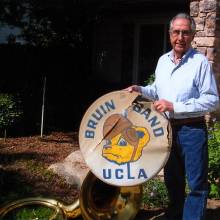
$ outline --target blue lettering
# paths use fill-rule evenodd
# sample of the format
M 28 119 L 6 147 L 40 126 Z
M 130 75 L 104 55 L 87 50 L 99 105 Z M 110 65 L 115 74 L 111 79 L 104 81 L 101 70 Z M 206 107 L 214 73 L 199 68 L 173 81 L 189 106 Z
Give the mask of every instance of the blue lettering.
M 85 138 L 94 138 L 94 131 L 86 130 L 85 133 Z
M 159 122 L 161 121 L 157 121 L 158 117 L 157 119 L 157 116 L 155 116 L 153 117 L 147 121 L 151 123 L 151 127 L 153 127 L 161 123 Z
M 105 114 L 107 114 L 107 112 L 104 107 L 105 106 L 100 105 L 100 107 Z
M 140 114 L 143 114 L 145 117 L 145 119 L 148 119 L 151 112 L 151 108 L 150 110 L 149 108 L 145 110 Z
M 115 109 L 115 106 L 113 101 L 112 99 L 110 104 L 110 102 L 105 102 L 105 105 L 108 111 Z
M 98 124 L 94 121 L 90 119 L 87 124 L 87 126 L 91 128 L 96 129 L 96 125 Z
M 145 179 L 147 179 L 147 176 L 144 169 L 140 169 L 139 172 L 138 179 L 139 179 L 143 177 Z
M 148 109 L 145 109 L 141 112 L 142 109 L 140 105 L 134 105 L 133 108 L 133 110 L 137 112 L 137 113 L 141 113 L 140 114 L 145 116 L 145 119 L 149 119 L 148 118 L 151 112 L 151 109 L 147 108 Z
M 93 119 L 89 119 L 87 123 L 87 127 L 94 129 L 96 129 L 97 125 L 98 125 L 98 121 L 100 121 L 104 115 L 105 114 L 112 109 L 112 110 L 115 109 L 115 105 L 113 101 L 114 100 L 110 100 L 110 101 L 104 103 L 104 107 L 103 105 L 98 106 L 100 107 L 96 109 L 94 113 L 92 113 L 91 117 L 95 118 Z M 86 130 L 85 133 L 85 137 L 90 138 L 94 138 L 95 134 L 93 131 Z
M 107 169 L 108 171 L 108 173 L 106 173 L 106 169 L 103 169 L 103 175 L 104 179 L 111 179 L 111 169 Z
M 103 169 L 103 175 L 104 179 L 110 179 L 114 178 L 117 179 L 121 179 L 125 178 L 124 174 L 125 170 L 121 169 Z M 133 179 L 137 178 L 139 179 L 143 178 L 146 179 L 148 178 L 146 173 L 144 169 L 143 168 L 139 169 L 139 172 L 137 176 L 136 174 L 136 177 L 131 175 L 131 172 L 130 163 L 127 163 L 127 179 Z
M 127 169 L 128 179 L 134 179 L 136 177 L 132 177 L 130 171 L 130 163 L 127 163 Z
M 162 127 L 155 129 L 153 129 L 154 136 L 156 137 L 164 135 L 164 131 Z
M 100 120 L 103 117 L 103 114 L 99 111 L 99 109 L 96 109 L 96 112 L 97 114 L 93 113 L 92 115 L 96 120 Z M 98 114 L 98 115 L 97 114 Z
M 123 174 L 121 175 L 119 175 L 119 172 L 123 173 L 123 169 L 116 169 L 115 172 L 116 179 L 123 179 Z
M 137 112 L 138 113 L 140 113 L 142 108 L 140 107 L 142 106 L 137 105 L 133 105 L 133 110 Z

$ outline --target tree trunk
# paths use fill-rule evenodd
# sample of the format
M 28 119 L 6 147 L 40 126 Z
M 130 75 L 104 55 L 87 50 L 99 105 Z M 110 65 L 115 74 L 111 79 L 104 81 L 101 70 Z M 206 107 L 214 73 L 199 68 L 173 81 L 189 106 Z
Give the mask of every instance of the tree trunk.
M 4 130 L 4 142 L 6 142 L 7 134 L 7 130 L 5 128 Z

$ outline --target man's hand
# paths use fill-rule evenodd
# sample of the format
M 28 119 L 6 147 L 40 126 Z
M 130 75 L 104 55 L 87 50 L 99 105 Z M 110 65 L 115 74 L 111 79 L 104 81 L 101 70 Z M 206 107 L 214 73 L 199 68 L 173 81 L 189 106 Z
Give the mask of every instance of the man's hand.
M 173 105 L 173 103 L 163 99 L 157 101 L 155 101 L 154 104 L 155 109 L 160 112 L 164 112 L 167 111 L 172 112 L 174 110 Z
M 141 93 L 141 88 L 137 85 L 133 85 L 131 86 L 130 86 L 124 89 L 125 90 L 129 92 L 136 92 Z

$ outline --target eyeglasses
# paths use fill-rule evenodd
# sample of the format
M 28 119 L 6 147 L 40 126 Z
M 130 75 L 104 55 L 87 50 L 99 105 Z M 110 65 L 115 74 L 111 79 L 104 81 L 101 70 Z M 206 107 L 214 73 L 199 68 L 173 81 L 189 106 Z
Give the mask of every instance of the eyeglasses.
M 191 35 L 192 31 L 190 30 L 172 30 L 170 31 L 171 35 L 175 37 L 180 35 L 180 33 L 183 37 L 187 37 Z

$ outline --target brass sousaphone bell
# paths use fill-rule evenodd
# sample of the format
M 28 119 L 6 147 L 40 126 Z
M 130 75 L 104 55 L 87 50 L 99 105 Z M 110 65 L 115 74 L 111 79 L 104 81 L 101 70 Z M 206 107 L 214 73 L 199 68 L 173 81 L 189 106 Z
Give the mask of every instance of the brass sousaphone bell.
M 80 207 L 82 216 L 84 220 L 105 220 L 109 219 L 116 220 L 132 220 L 136 215 L 139 209 L 141 203 L 142 193 L 142 185 L 130 186 L 122 186 L 124 187 L 114 186 L 106 183 L 97 178 L 92 172 L 89 172 L 84 181 L 81 188 L 80 199 Z
M 156 175 L 164 166 L 168 158 L 170 151 L 171 130 L 168 121 L 164 115 L 157 112 L 152 108 L 152 103 L 141 98 L 138 93 L 130 93 L 126 91 L 116 91 L 107 94 L 96 100 L 87 110 L 82 119 L 79 132 L 79 139 L 80 149 L 87 165 L 90 169 L 81 186 L 79 199 L 70 205 L 66 205 L 56 200 L 44 198 L 29 198 L 16 201 L 5 206 L 0 209 L 0 219 L 4 219 L 10 212 L 28 205 L 43 205 L 53 209 L 54 211 L 49 220 L 56 219 L 59 215 L 59 219 L 77 218 L 80 214 L 84 220 L 105 220 L 109 219 L 116 220 L 130 220 L 134 219 L 140 207 L 142 196 L 142 184 Z

